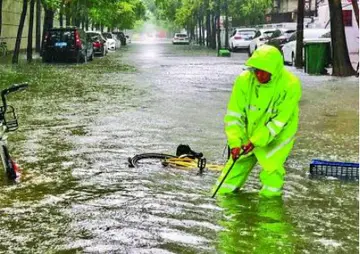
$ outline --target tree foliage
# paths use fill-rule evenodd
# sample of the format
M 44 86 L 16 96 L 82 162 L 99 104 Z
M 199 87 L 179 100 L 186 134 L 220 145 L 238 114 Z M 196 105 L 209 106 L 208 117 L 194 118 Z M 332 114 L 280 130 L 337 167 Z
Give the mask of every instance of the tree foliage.
M 220 5 L 220 15 L 224 15 L 225 6 L 225 2 L 227 2 L 229 15 L 235 22 L 240 23 L 234 25 L 244 24 L 248 25 L 257 24 L 264 21 L 264 14 L 271 6 L 273 0 L 226 0 L 228 1 L 222 0 L 155 0 L 155 3 L 159 10 L 157 12 L 159 13 L 158 17 L 170 21 L 175 22 L 176 24 L 184 26 L 193 20 L 195 15 L 204 15 L 206 11 L 215 12 L 216 10 L 216 6 Z
M 139 20 L 145 18 L 146 8 L 142 0 L 42 0 L 42 3 L 45 8 L 50 9 L 58 13 L 64 8 L 68 8 L 68 15 L 71 15 L 72 25 L 79 25 L 77 23 L 84 21 L 89 23 L 96 24 L 111 28 L 128 29 L 132 28 L 138 19 Z

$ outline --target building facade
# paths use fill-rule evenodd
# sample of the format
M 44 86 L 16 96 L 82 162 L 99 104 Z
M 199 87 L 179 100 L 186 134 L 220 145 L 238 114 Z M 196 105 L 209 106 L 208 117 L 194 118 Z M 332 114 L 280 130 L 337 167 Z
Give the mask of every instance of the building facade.
M 2 7 L 2 21 L 0 41 L 3 41 L 7 43 L 8 50 L 10 51 L 14 50 L 16 39 L 20 21 L 21 14 L 22 12 L 23 0 L 3 0 Z M 30 18 L 29 11 L 30 7 L 28 3 L 27 13 L 23 30 L 21 44 L 21 49 L 25 49 L 27 46 L 28 35 L 29 25 L 29 16 Z M 36 23 L 36 19 L 34 17 L 33 38 L 33 46 L 35 47 L 36 36 L 35 38 L 36 31 L 35 27 Z M 45 10 L 41 9 L 41 35 L 42 33 L 44 17 L 44 11 Z M 58 20 L 54 20 L 54 26 L 59 24 Z M 36 11 L 36 5 L 35 8 Z
M 272 5 L 272 7 L 270 11 L 266 16 L 266 22 L 269 23 L 296 22 L 297 16 L 297 9 L 298 1 L 296 0 L 273 0 Z M 311 17 L 316 16 L 317 11 L 319 4 L 324 0 L 304 0 L 305 4 L 305 17 Z

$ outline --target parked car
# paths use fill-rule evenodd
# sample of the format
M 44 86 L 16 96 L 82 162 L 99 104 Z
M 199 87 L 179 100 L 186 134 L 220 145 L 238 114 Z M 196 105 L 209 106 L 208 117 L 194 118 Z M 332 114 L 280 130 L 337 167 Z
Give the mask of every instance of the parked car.
M 129 35 L 124 36 L 126 37 L 126 44 L 130 44 L 131 43 L 131 39 Z
M 266 29 L 261 29 L 257 31 L 254 37 L 251 41 L 249 45 L 249 50 L 248 52 L 250 57 L 252 55 L 255 50 L 267 42 L 267 41 L 272 35 L 275 31 L 277 29 L 273 28 L 264 28 Z
M 175 33 L 175 34 L 172 41 L 173 44 L 190 44 L 190 41 L 188 35 L 184 33 Z
M 282 50 L 284 58 L 284 62 L 289 64 L 294 65 L 294 63 L 296 52 L 296 43 L 297 33 L 294 33 L 289 39 L 289 41 L 283 45 Z M 327 29 L 304 29 L 304 44 L 305 42 L 313 40 L 318 39 L 322 41 L 326 41 L 331 42 L 331 38 L 320 38 L 331 30 Z
M 106 39 L 108 43 L 108 49 L 111 50 L 115 50 L 120 48 L 121 46 L 121 42 L 117 39 L 115 35 L 109 32 L 105 32 L 101 34 L 106 38 Z
M 266 43 L 267 44 L 272 45 L 276 47 L 281 51 L 284 44 L 288 42 L 289 39 L 294 32 L 296 32 L 296 29 L 291 29 L 281 28 L 274 31 L 271 36 Z
M 257 31 L 257 29 L 253 28 L 237 28 L 239 29 L 235 29 L 231 36 L 229 40 L 229 43 L 231 51 L 235 51 L 238 49 L 248 49 L 251 41 L 254 38 Z
M 45 34 L 43 47 L 42 52 L 42 58 L 43 62 L 49 62 L 55 60 L 74 60 L 79 63 L 80 62 L 85 62 L 89 60 L 93 60 L 94 52 L 91 38 L 86 34 L 83 30 L 76 27 L 61 27 L 59 28 L 53 28 L 48 30 Z
M 115 34 L 117 38 L 119 41 L 120 39 L 121 45 L 125 46 L 127 43 L 125 35 L 123 32 L 113 32 L 114 36 Z
M 106 45 L 106 40 L 102 35 L 100 32 L 93 32 L 87 31 L 89 32 L 86 32 L 91 38 L 93 42 L 93 44 L 94 54 L 98 54 L 102 56 L 105 56 L 108 52 L 107 43 Z

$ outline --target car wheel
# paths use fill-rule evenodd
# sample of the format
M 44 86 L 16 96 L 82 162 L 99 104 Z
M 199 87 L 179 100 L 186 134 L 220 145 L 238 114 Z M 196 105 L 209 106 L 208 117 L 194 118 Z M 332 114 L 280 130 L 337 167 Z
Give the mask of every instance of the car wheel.
M 236 50 L 233 45 L 233 42 L 231 45 L 231 51 L 233 52 L 237 51 Z
M 43 54 L 42 58 L 42 62 L 44 63 L 48 63 L 52 61 L 49 60 L 51 60 L 49 56 L 47 54 Z
M 87 57 L 86 53 L 84 56 L 81 51 L 78 51 L 77 57 L 76 58 L 76 62 L 79 63 L 83 63 L 87 62 Z
M 76 63 L 80 63 L 81 61 L 81 53 L 79 50 L 76 57 Z
M 252 54 L 251 53 L 250 47 L 249 46 L 247 52 L 248 50 L 248 55 L 250 58 Z
M 89 61 L 93 61 L 94 57 L 94 51 L 92 51 L 92 53 L 89 59 Z

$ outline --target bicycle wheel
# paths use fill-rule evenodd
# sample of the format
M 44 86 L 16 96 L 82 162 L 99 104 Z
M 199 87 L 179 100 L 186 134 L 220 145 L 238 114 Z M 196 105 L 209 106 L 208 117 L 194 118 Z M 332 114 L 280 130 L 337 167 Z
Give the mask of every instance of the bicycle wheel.
M 2 144 L 1 151 L 2 160 L 5 172 L 9 180 L 14 180 L 18 177 L 17 168 L 14 162 L 11 158 L 7 148 L 4 144 L 3 146 Z
M 130 156 L 128 159 L 129 167 L 135 167 L 137 166 L 137 162 L 143 159 L 161 159 L 176 158 L 177 156 L 165 154 L 157 153 L 146 153 L 142 154 L 136 155 L 135 156 L 131 158 Z

